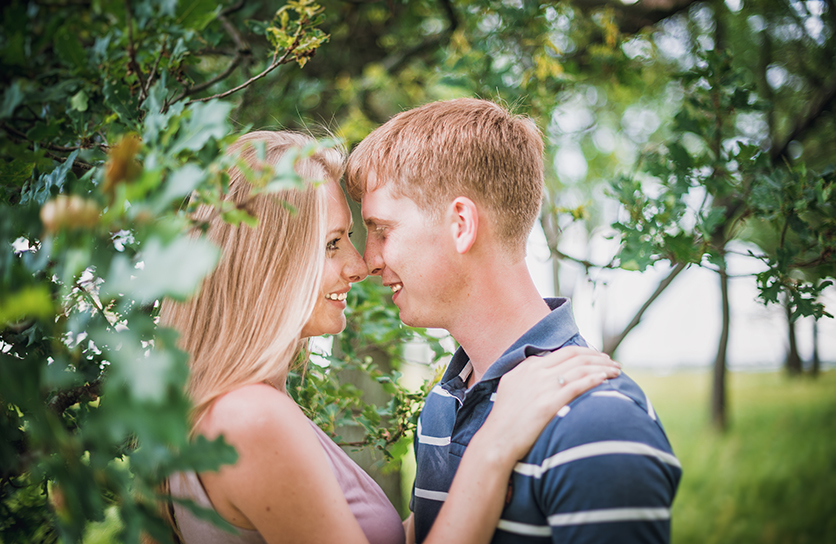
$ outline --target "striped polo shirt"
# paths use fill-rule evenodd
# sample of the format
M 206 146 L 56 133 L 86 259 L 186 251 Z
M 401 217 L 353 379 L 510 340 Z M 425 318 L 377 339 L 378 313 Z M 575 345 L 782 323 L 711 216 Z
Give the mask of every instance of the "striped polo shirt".
M 670 509 L 681 475 L 681 467 L 648 398 L 633 380 L 623 375 L 607 381 L 571 402 L 550 422 L 525 458 L 517 464 L 511 476 L 505 506 L 491 542 L 632 543 L 668 543 L 670 538 Z M 414 511 L 417 543 L 425 539 L 443 503 L 465 449 L 491 410 L 500 377 L 528 357 L 572 345 L 586 346 L 575 324 L 568 298 L 546 299 L 552 311 L 510 347 L 469 390 L 465 385 L 472 368 L 466 353 L 459 348 L 440 383 L 432 389 L 420 416 L 415 439 L 417 470 L 410 508 Z

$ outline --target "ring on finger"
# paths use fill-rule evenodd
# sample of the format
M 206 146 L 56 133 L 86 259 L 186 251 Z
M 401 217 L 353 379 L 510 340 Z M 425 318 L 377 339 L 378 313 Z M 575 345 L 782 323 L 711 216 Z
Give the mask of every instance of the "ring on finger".
M 563 376 L 559 374 L 558 379 L 558 383 L 561 387 L 565 384 L 565 380 Z

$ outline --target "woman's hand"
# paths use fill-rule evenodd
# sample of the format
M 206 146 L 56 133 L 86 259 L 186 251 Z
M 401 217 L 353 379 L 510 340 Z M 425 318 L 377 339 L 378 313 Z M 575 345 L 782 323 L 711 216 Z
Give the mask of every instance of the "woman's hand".
M 609 356 L 589 348 L 571 346 L 540 356 L 530 357 L 502 377 L 497 390 L 497 396 L 492 410 L 480 432 L 487 431 L 491 438 L 485 441 L 501 446 L 503 455 L 509 455 L 516 461 L 523 457 L 530 449 L 548 423 L 560 409 L 580 395 L 609 378 L 616 378 L 620 373 L 620 364 L 611 360 Z

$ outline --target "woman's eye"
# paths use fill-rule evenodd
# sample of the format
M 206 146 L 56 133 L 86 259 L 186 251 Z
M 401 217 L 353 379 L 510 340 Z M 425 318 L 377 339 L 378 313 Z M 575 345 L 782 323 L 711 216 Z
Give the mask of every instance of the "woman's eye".
M 338 248 L 338 244 L 341 238 L 337 238 L 331 241 L 329 241 L 326 245 L 326 249 L 330 251 L 337 250 Z

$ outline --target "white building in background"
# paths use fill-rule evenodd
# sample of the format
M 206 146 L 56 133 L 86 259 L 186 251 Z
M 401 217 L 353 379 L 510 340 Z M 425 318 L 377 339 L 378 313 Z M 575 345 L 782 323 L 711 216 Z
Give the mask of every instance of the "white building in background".
M 720 288 L 717 273 L 693 265 L 681 273 L 649 309 L 640 323 L 627 337 L 618 349 L 617 358 L 625 367 L 666 373 L 681 369 L 709 368 L 714 362 L 722 321 Z M 582 334 L 594 347 L 601 348 L 605 331 L 612 335 L 622 330 L 669 271 L 669 267 L 660 265 L 643 273 L 618 270 L 593 271 L 593 282 L 587 279 L 581 266 L 565 260 L 560 267 L 560 296 L 571 296 L 576 320 Z M 763 268 L 755 259 L 729 253 L 731 328 L 728 352 L 729 369 L 760 371 L 779 369 L 783 366 L 788 342 L 787 324 L 782 306 L 772 304 L 765 306 L 758 300 L 754 274 Z M 527 263 L 540 293 L 545 297 L 554 296 L 553 270 L 545 237 L 538 223 L 529 239 Z M 612 253 L 612 242 L 601 238 L 593 241 L 593 247 L 587 247 L 585 236 L 573 234 L 571 228 L 564 231 L 564 252 L 599 263 L 605 262 Z M 824 368 L 836 366 L 836 319 L 823 318 L 819 320 L 818 342 L 820 358 Z M 803 318 L 796 325 L 799 354 L 806 363 L 813 358 L 813 318 Z M 832 314 L 836 314 L 836 287 L 826 290 L 825 307 Z

